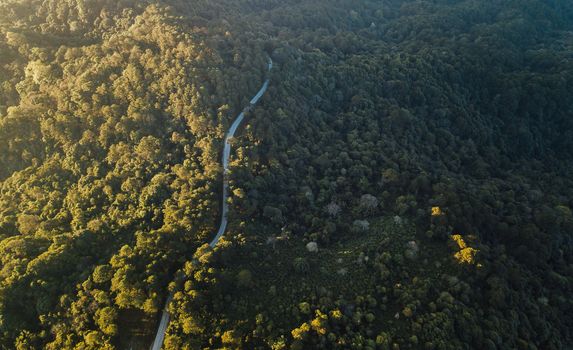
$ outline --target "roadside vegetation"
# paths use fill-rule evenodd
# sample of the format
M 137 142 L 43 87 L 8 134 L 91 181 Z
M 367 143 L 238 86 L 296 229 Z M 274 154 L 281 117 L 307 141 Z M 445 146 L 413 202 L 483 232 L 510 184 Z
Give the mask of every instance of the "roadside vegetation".
M 167 293 L 174 292 L 164 349 L 564 349 L 573 343 L 573 158 L 573 5 L 562 0 L 494 1 L 450 0 L 426 1 L 324 1 L 117 1 L 6 0 L 0 3 L 0 349 L 146 349 Z M 220 214 L 221 152 L 225 129 L 265 79 L 267 56 L 274 62 L 269 89 L 257 107 L 250 111 L 232 143 L 229 229 L 215 250 L 204 245 L 214 235 Z

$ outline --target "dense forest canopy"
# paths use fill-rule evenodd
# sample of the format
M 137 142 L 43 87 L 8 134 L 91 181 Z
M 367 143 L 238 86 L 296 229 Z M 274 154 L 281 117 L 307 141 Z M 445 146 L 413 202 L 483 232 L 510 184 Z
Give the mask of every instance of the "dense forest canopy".
M 168 292 L 173 294 L 164 349 L 566 349 L 573 344 L 573 2 L 564 0 L 306 0 L 154 0 L 0 0 L 0 349 L 147 349 Z M 265 79 L 267 57 L 274 61 L 270 88 L 233 139 L 229 228 L 215 249 L 203 245 L 215 234 L 221 210 L 222 170 L 220 162 L 224 133 Z

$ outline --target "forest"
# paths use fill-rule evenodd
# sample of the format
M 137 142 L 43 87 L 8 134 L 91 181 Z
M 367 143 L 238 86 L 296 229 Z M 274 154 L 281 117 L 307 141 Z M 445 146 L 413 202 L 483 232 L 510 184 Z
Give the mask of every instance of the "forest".
M 167 305 L 171 318 L 163 345 L 164 350 L 219 349 L 439 349 L 569 349 L 573 339 L 573 2 L 566 0 L 139 0 L 0 0 L 0 350 L 89 350 L 150 349 L 168 294 L 174 297 Z M 222 169 L 221 156 L 225 132 L 267 77 L 267 58 L 274 60 L 269 89 L 235 134 L 230 165 L 229 227 L 215 249 L 207 245 L 217 230 L 221 214 Z

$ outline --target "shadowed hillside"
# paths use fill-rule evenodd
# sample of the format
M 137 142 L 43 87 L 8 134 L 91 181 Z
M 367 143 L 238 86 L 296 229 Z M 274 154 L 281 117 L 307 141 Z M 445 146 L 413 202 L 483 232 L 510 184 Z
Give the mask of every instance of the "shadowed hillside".
M 253 0 L 179 1 L 65 1 L 7 0 L 0 2 L 0 349 L 147 349 L 167 294 L 174 293 L 163 349 L 565 349 L 573 343 L 573 161 L 573 4 L 559 0 L 495 1 L 445 0 L 430 1 L 366 0 L 257 1 Z M 231 143 L 229 227 L 214 250 L 204 245 L 215 235 L 220 214 L 221 156 L 225 131 L 266 79 L 267 56 L 275 62 L 268 91 L 246 117 Z

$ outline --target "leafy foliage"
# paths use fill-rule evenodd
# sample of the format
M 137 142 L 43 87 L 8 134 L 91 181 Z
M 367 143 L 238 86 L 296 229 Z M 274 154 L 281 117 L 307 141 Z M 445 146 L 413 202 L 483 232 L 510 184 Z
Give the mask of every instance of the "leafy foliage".
M 4 0 L 0 10 L 0 349 L 117 349 L 139 340 L 141 349 L 155 330 L 153 320 L 136 332 L 136 324 L 156 317 L 169 290 L 174 292 L 165 349 L 225 348 L 424 349 L 561 349 L 572 343 L 573 233 L 573 119 L 572 2 L 560 0 L 494 1 L 460 0 L 415 1 L 405 0 L 315 0 L 119 1 Z M 248 112 L 248 123 L 232 142 L 230 230 L 214 250 L 202 245 L 214 232 L 220 209 L 221 173 L 219 161 L 225 130 L 264 78 L 266 54 L 275 62 L 271 85 L 261 104 Z

